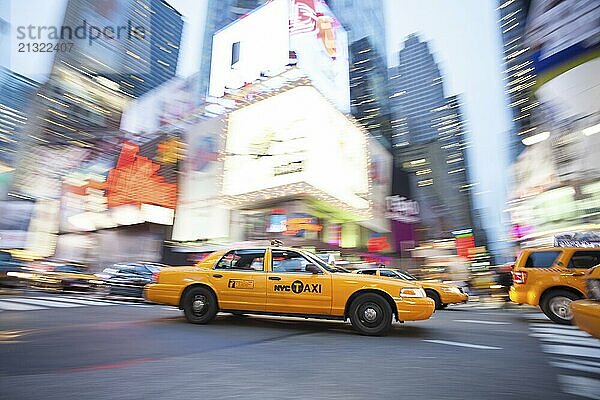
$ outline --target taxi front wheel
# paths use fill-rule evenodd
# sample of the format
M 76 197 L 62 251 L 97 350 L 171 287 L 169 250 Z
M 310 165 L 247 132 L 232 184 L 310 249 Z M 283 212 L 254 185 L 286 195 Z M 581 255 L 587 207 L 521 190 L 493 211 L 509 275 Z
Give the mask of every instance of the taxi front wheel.
M 350 320 L 353 327 L 360 334 L 372 336 L 379 336 L 385 334 L 390 328 L 392 324 L 392 311 L 389 303 L 380 295 L 372 293 L 364 293 L 353 300 L 350 307 Z
M 196 287 L 198 288 L 193 288 L 186 293 L 183 303 L 183 308 L 185 316 L 188 321 L 189 322 L 197 324 L 206 324 L 213 320 L 218 311 L 216 299 L 214 295 L 209 289 L 202 287 Z
M 564 290 L 552 290 L 543 296 L 540 302 L 540 307 L 546 316 L 550 318 L 553 321 L 560 324 L 567 325 L 572 324 L 573 314 L 570 306 L 572 301 L 578 300 L 581 298 L 574 293 Z

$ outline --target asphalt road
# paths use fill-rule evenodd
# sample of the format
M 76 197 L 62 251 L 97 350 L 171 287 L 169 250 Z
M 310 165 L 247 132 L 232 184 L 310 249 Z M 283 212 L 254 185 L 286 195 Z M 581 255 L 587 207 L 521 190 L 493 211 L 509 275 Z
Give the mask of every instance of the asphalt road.
M 569 399 L 600 398 L 600 342 L 571 327 L 563 328 L 550 322 L 534 309 L 484 310 L 473 308 L 456 308 L 438 312 L 428 321 L 398 324 L 387 337 L 365 337 L 356 334 L 348 323 L 285 318 L 251 316 L 243 318 L 221 313 L 213 323 L 203 326 L 187 324 L 178 310 L 162 306 L 102 300 L 73 295 L 52 295 L 33 292 L 21 295 L 0 295 L 0 399 L 218 399 L 222 398 L 267 399 Z

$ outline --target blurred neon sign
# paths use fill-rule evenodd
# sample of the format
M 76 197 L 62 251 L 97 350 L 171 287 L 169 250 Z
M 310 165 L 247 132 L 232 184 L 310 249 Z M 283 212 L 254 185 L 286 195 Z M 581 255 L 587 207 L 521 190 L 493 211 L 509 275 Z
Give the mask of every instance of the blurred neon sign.
M 124 142 L 115 168 L 109 172 L 106 185 L 106 193 L 109 208 L 125 205 L 133 205 L 152 204 L 168 208 L 174 209 L 176 205 L 177 188 L 176 184 L 165 182 L 163 177 L 157 174 L 161 166 L 149 159 L 138 154 L 140 147 L 132 143 Z

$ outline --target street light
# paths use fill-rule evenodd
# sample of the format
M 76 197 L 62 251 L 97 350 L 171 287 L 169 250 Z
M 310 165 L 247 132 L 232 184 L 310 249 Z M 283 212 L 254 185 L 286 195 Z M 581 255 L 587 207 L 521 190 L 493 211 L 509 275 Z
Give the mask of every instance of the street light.
M 546 131 L 544 131 L 532 136 L 522 139 L 522 143 L 527 146 L 530 146 L 534 144 L 539 143 L 543 141 L 548 139 L 550 135 L 550 132 Z

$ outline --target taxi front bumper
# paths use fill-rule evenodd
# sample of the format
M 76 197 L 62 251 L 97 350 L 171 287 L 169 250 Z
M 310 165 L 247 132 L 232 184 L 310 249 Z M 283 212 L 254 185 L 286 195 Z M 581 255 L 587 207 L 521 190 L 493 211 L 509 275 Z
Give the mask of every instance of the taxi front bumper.
M 464 293 L 447 292 L 443 292 L 441 293 L 440 294 L 441 300 L 443 304 L 452 304 L 463 303 L 467 302 L 469 298 L 468 294 Z
M 435 303 L 432 299 L 426 297 L 426 298 L 394 298 L 398 312 L 398 321 L 416 321 L 429 319 L 435 310 Z
M 179 302 L 182 289 L 181 285 L 174 285 L 154 283 L 152 284 L 147 284 L 144 288 L 143 292 L 143 296 L 147 301 L 155 303 L 168 305 L 179 306 Z

